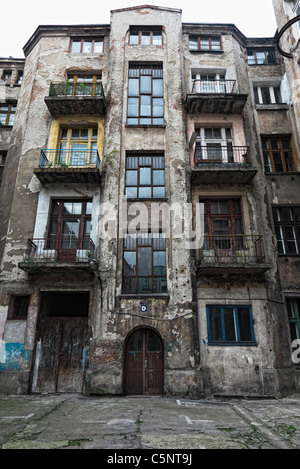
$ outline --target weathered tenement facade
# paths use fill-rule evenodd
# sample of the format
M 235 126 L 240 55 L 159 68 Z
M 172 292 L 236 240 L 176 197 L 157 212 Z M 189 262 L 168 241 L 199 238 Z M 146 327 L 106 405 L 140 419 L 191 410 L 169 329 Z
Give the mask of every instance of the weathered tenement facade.
M 0 248 L 1 270 L 0 311 L 0 392 L 12 393 L 79 392 L 87 394 L 150 394 L 197 397 L 215 395 L 280 396 L 299 387 L 292 345 L 299 328 L 299 257 L 300 253 L 299 134 L 297 93 L 292 87 L 300 68 L 277 51 L 276 38 L 247 38 L 232 24 L 182 23 L 181 10 L 147 5 L 111 11 L 111 24 L 39 26 L 24 47 L 25 59 L 0 59 Z M 274 1 L 275 13 L 285 4 L 298 3 Z

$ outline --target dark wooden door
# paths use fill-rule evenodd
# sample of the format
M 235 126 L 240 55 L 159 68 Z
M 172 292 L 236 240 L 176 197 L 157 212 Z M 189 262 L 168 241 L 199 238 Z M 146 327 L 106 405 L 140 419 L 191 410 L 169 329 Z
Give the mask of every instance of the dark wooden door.
M 32 392 L 74 392 L 78 393 L 82 392 L 85 364 L 85 359 L 87 336 L 87 318 L 83 317 L 45 317 L 40 319 L 37 345 L 36 350 L 32 381 Z
M 163 349 L 161 341 L 158 335 L 153 331 L 149 329 L 140 329 L 131 335 L 127 342 L 126 347 L 125 380 L 125 391 L 127 395 L 159 395 L 163 393 Z

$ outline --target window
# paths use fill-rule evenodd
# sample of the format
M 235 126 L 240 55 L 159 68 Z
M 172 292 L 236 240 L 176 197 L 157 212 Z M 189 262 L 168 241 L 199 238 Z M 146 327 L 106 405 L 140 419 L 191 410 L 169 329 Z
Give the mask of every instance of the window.
M 123 264 L 123 293 L 163 293 L 167 291 L 166 270 L 166 239 L 163 233 L 137 233 L 130 234 L 128 233 L 124 239 Z
M 3 125 L 12 126 L 14 122 L 15 113 L 16 111 L 16 104 L 11 104 L 7 103 L 3 105 L 0 105 L 0 126 Z
M 243 233 L 242 218 L 242 214 L 239 199 L 212 199 L 210 200 L 204 200 L 204 211 L 205 221 L 204 219 L 205 234 L 216 237 L 220 236 L 225 238 L 231 235 L 240 235 Z
M 5 84 L 11 84 L 12 82 L 12 71 L 10 70 L 3 70 L 2 79 L 3 80 Z
M 129 44 L 132 45 L 153 45 L 158 46 L 162 45 L 162 28 L 157 28 L 153 27 L 153 28 L 146 29 L 146 28 L 141 29 L 137 28 L 131 28 L 130 31 L 130 35 Z
M 297 164 L 296 156 L 294 153 L 291 136 L 284 136 L 280 137 L 274 136 L 265 136 L 261 137 L 263 152 L 264 161 L 265 173 L 288 172 L 292 172 L 296 170 Z
M 67 82 L 67 95 L 72 96 L 93 96 L 101 94 L 101 76 L 97 75 L 69 75 Z
M 278 255 L 299 255 L 300 251 L 300 206 L 282 206 L 280 207 L 273 207 L 273 217 L 277 242 Z
M 20 85 L 22 84 L 23 78 L 23 71 L 19 71 L 18 73 L 17 84 Z
M 195 158 L 196 164 L 199 164 L 210 161 L 228 163 L 233 163 L 233 145 L 232 132 L 231 128 L 226 128 L 215 127 L 211 128 L 194 128 L 197 135 L 195 151 Z
M 0 188 L 1 186 L 2 180 L 3 178 L 4 168 L 6 160 L 6 152 L 0 152 Z
M 89 245 L 91 225 L 91 218 L 92 200 L 53 200 L 52 202 L 49 227 L 48 240 L 48 249 L 56 249 L 60 251 L 67 249 L 89 249 Z
M 85 166 L 89 164 L 95 164 L 97 156 L 97 128 L 66 128 L 61 130 L 59 161 L 60 165 L 64 163 L 73 166 Z
M 82 53 L 86 54 L 91 53 L 102 53 L 103 51 L 103 38 L 97 38 L 91 39 L 87 38 L 81 39 L 75 39 L 75 38 L 71 40 L 70 48 L 70 52 L 75 53 Z
M 292 343 L 295 339 L 300 339 L 300 299 L 298 298 L 290 298 L 286 300 L 290 330 L 291 339 Z
M 221 345 L 251 345 L 255 344 L 251 306 L 216 306 L 212 305 L 207 307 L 208 339 L 208 344 Z
M 161 65 L 131 65 L 129 68 L 128 93 L 128 99 L 127 122 L 128 125 L 164 125 L 163 79 L 163 71 Z
M 254 91 L 255 103 L 258 104 L 280 104 L 283 102 L 282 99 L 281 92 L 279 84 L 278 86 L 254 86 Z
M 126 170 L 125 195 L 129 198 L 165 198 L 165 165 L 164 156 L 160 155 L 131 155 L 126 157 Z
M 275 56 L 275 50 L 273 49 L 260 49 L 255 50 L 253 49 L 249 49 L 248 51 L 247 49 L 248 64 L 251 65 L 259 65 L 274 64 L 276 63 Z
M 222 46 L 221 37 L 219 36 L 210 36 L 202 35 L 200 36 L 190 36 L 189 41 L 189 47 L 190 51 L 220 51 L 222 50 Z
M 12 319 L 27 319 L 30 296 L 17 296 L 13 298 L 13 308 Z

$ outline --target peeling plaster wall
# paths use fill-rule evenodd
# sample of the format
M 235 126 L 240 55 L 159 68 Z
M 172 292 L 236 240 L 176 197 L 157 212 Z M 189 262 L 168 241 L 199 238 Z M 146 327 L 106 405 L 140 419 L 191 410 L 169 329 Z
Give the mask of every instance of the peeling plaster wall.
M 110 216 L 114 213 L 114 219 L 118 221 L 119 199 L 124 194 L 125 168 L 125 157 L 127 151 L 164 151 L 166 166 L 166 190 L 169 203 L 178 203 L 183 204 L 189 200 L 186 184 L 186 172 L 188 164 L 188 156 L 186 152 L 184 117 L 182 106 L 181 14 L 177 11 L 169 11 L 153 7 L 130 10 L 130 16 L 126 10 L 111 12 L 111 18 L 109 91 L 110 105 L 106 127 L 106 135 L 104 151 L 104 164 L 106 155 L 114 155 L 107 165 L 103 191 L 103 202 L 111 204 Z M 123 392 L 123 375 L 125 339 L 134 328 L 147 325 L 155 328 L 163 339 L 165 354 L 165 392 L 170 393 L 196 394 L 201 386 L 197 373 L 198 353 L 197 326 L 192 309 L 193 292 L 192 287 L 190 252 L 184 248 L 184 244 L 171 238 L 167 244 L 167 267 L 168 297 L 151 299 L 143 298 L 126 298 L 121 289 L 122 273 L 122 240 L 116 237 L 114 254 L 112 250 L 111 239 L 101 239 L 100 248 L 100 257 L 102 262 L 103 306 L 100 323 L 94 322 L 96 340 L 94 345 L 93 370 L 90 380 L 90 387 L 93 392 L 104 389 L 108 392 Z M 165 128 L 126 128 L 128 69 L 130 62 L 145 62 L 154 63 L 161 62 L 163 66 Z M 132 46 L 128 44 L 129 26 L 158 25 L 163 26 L 163 46 Z M 149 319 L 140 314 L 140 306 L 141 300 L 148 305 Z M 113 277 L 109 276 L 111 263 L 113 263 Z M 168 344 L 175 344 L 179 346 L 169 348 Z
M 247 66 L 246 39 L 231 25 L 211 25 L 181 24 L 181 11 L 155 7 L 144 7 L 111 11 L 110 37 L 105 29 L 103 54 L 86 55 L 69 53 L 70 36 L 95 33 L 92 27 L 63 27 L 54 33 L 45 27 L 26 49 L 27 55 L 23 83 L 19 94 L 18 111 L 12 132 L 1 132 L 2 143 L 9 151 L 9 161 L 3 189 L 12 196 L 7 208 L 2 209 L 4 229 L 0 232 L 5 248 L 1 266 L 2 284 L 0 314 L 0 368 L 13 371 L 10 389 L 18 382 L 17 390 L 28 390 L 28 376 L 37 339 L 36 330 L 42 292 L 90 291 L 88 366 L 84 388 L 88 394 L 122 394 L 124 390 L 124 369 L 126 340 L 133 331 L 146 327 L 156 331 L 162 341 L 164 354 L 164 390 L 167 395 L 182 395 L 196 397 L 213 394 L 258 395 L 277 396 L 284 387 L 291 387 L 290 352 L 288 342 L 288 327 L 280 287 L 283 274 L 287 287 L 294 292 L 299 290 L 292 277 L 299 269 L 298 263 L 277 262 L 270 208 L 270 203 L 296 203 L 298 199 L 293 189 L 299 179 L 285 178 L 285 182 L 264 178 L 260 134 L 266 132 L 293 132 L 298 125 L 290 109 L 261 114 L 255 110 L 253 95 L 254 80 L 267 81 L 274 72 L 276 77 L 284 76 L 282 65 L 255 69 Z M 123 241 L 119 231 L 121 201 L 125 188 L 125 156 L 130 151 L 164 152 L 166 167 L 166 202 L 182 206 L 191 202 L 195 208 L 200 197 L 241 197 L 245 233 L 263 234 L 266 259 L 270 266 L 268 272 L 258 278 L 223 275 L 212 278 L 196 272 L 196 254 L 186 247 L 187 236 L 176 240 L 174 233 L 176 215 L 168 215 L 171 235 L 166 244 L 168 293 L 148 296 L 122 294 L 122 263 Z M 75 196 L 93 198 L 91 236 L 97 247 L 96 254 L 99 270 L 96 275 L 46 271 L 30 277 L 18 268 L 29 237 L 46 237 L 50 202 L 52 197 L 71 198 Z M 90 184 L 41 184 L 32 171 L 38 166 L 40 149 L 54 147 L 58 144 L 59 124 L 87 122 L 97 123 L 100 136 L 98 149 L 103 163 L 101 186 Z M 196 125 L 222 125 L 232 125 L 235 145 L 246 145 L 250 147 L 252 162 L 258 173 L 248 186 L 232 183 L 225 188 L 222 184 L 191 186 L 190 165 L 194 153 L 187 144 Z M 107 105 L 106 118 L 77 115 L 53 119 L 44 101 L 51 82 L 64 82 L 68 73 L 101 72 Z M 161 63 L 163 67 L 165 127 L 127 127 L 128 70 L 130 63 Z M 243 113 L 238 115 L 190 115 L 185 112 L 184 98 L 191 90 L 191 72 L 226 73 L 226 79 L 236 80 L 238 93 L 249 95 Z M 245 304 L 252 307 L 256 345 L 244 347 L 208 345 L 206 305 L 221 303 L 230 305 Z M 224 52 L 220 54 L 194 54 L 189 51 L 188 34 L 211 31 L 221 34 Z M 162 26 L 163 46 L 129 46 L 129 26 Z M 27 321 L 8 320 L 9 297 L 16 294 L 31 295 Z M 107 220 L 113 225 L 113 237 L 106 236 Z M 147 312 L 142 312 L 141 305 L 147 305 Z M 145 204 L 149 212 L 151 205 L 149 201 Z M 290 69 L 286 80 L 292 79 Z M 129 202 L 126 211 L 134 207 Z

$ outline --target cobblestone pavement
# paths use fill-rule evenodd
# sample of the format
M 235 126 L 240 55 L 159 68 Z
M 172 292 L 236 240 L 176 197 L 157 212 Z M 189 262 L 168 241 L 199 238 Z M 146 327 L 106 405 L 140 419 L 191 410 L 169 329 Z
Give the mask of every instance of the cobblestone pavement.
M 300 394 L 281 399 L 261 399 L 201 400 L 173 399 L 158 397 L 88 397 L 80 395 L 52 395 L 4 396 L 0 397 L 0 449 L 99 449 L 114 450 L 106 453 L 107 457 L 120 458 L 123 450 L 155 450 L 156 458 L 163 452 L 176 450 L 181 458 L 190 450 L 213 449 L 300 449 Z M 164 462 L 160 459 L 152 463 Z M 136 455 L 142 452 L 131 451 Z M 188 460 L 179 462 L 188 464 Z

